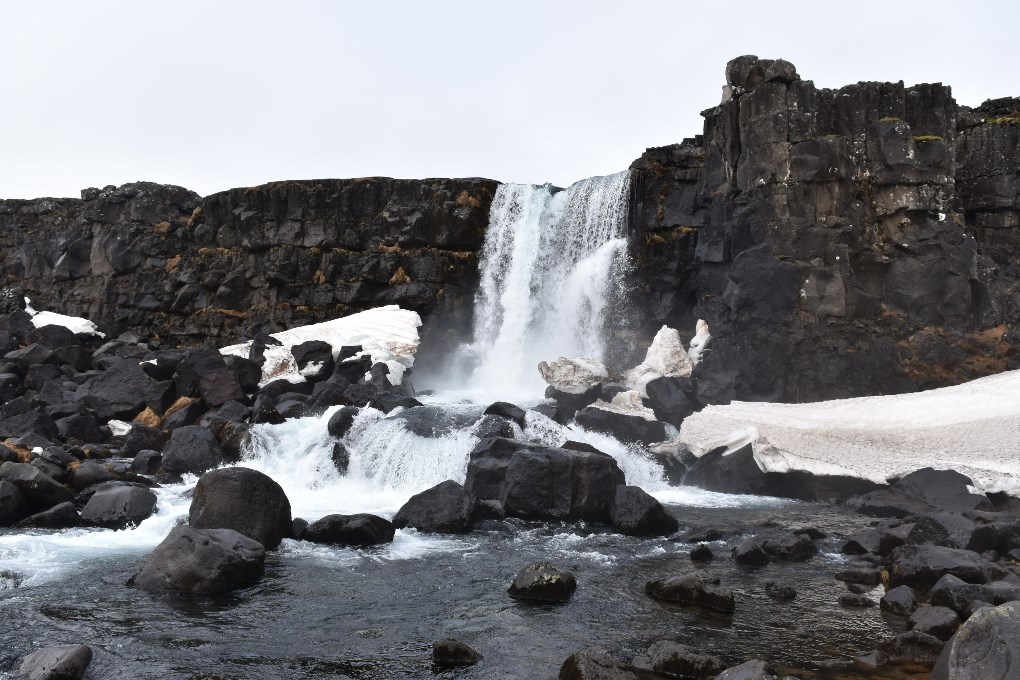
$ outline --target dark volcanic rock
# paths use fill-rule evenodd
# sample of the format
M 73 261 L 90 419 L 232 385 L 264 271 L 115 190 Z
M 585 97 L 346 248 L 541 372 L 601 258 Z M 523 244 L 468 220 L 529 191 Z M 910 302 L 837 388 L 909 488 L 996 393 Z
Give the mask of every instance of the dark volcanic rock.
M 371 514 L 339 515 L 335 514 L 326 516 L 312 523 L 306 528 L 303 539 L 312 542 L 346 546 L 365 547 L 392 542 L 395 528 L 392 523 L 385 519 Z
M 906 585 L 925 590 L 931 589 L 942 576 L 950 574 L 970 583 L 986 583 L 1003 577 L 1005 573 L 1002 568 L 982 558 L 972 551 L 933 546 L 922 546 L 906 545 L 894 550 L 891 557 L 890 581 L 892 586 Z
M 181 474 L 186 473 L 201 474 L 220 464 L 223 458 L 222 450 L 213 434 L 206 428 L 199 426 L 185 426 L 174 430 L 162 453 L 164 470 L 170 473 Z
M 717 657 L 706 654 L 697 649 L 670 641 L 663 640 L 654 643 L 644 652 L 635 657 L 633 663 L 635 669 L 672 677 L 693 678 L 704 678 L 713 677 L 725 669 L 725 664 Z
M 779 680 L 777 675 L 774 674 L 770 666 L 765 661 L 754 659 L 728 669 L 716 676 L 715 680 Z
M 894 665 L 905 667 L 904 670 L 922 672 L 932 668 L 940 654 L 944 643 L 936 637 L 916 631 L 910 631 L 905 633 L 900 633 L 892 640 L 886 641 L 879 646 L 879 650 L 886 655 L 887 660 Z
M 610 517 L 614 530 L 622 534 L 634 536 L 667 536 L 677 532 L 680 523 L 656 500 L 639 487 L 622 485 L 616 487 L 610 512 Z
M 558 677 L 559 680 L 637 680 L 638 676 L 633 671 L 614 659 L 605 651 L 598 649 L 587 649 L 576 653 L 566 659 L 560 669 Z
M 507 592 L 514 599 L 545 602 L 565 602 L 569 600 L 576 588 L 576 581 L 572 573 L 559 570 L 548 562 L 540 561 L 528 565 L 519 571 Z
M 210 595 L 248 586 L 258 581 L 264 573 L 265 549 L 260 543 L 229 529 L 214 529 L 200 530 L 185 526 L 177 526 L 150 554 L 129 584 L 147 591 L 171 591 Z
M 948 640 L 954 634 L 961 623 L 960 617 L 951 609 L 939 606 L 921 607 L 910 616 L 909 623 L 912 630 L 930 635 L 944 641 Z
M 931 674 L 931 680 L 1009 680 L 1017 676 L 1017 670 L 1020 666 L 1020 603 L 1015 602 L 995 607 L 984 608 L 977 612 L 964 623 L 954 637 L 945 645 L 936 662 Z
M 735 611 L 735 599 L 731 589 L 720 585 L 719 578 L 700 572 L 691 572 L 681 575 L 647 582 L 645 590 L 648 595 L 659 600 L 697 606 L 727 614 Z
M 292 520 L 289 500 L 280 485 L 263 473 L 246 468 L 222 468 L 204 474 L 196 485 L 189 513 L 189 524 L 196 529 L 231 529 L 261 543 L 268 550 L 276 550 L 283 538 L 289 535 Z
M 699 543 L 693 548 L 689 554 L 689 558 L 694 562 L 711 562 L 715 556 L 711 549 L 703 543 Z
M 134 458 L 131 464 L 130 469 L 135 472 L 142 474 L 151 475 L 157 473 L 162 465 L 162 455 L 159 451 L 153 450 L 141 450 Z
M 108 528 L 120 529 L 130 525 L 136 525 L 153 514 L 156 508 L 157 500 L 156 494 L 147 488 L 130 485 L 113 483 L 100 486 L 90 498 L 80 514 L 85 523 Z
M 766 594 L 773 599 L 784 600 L 791 600 L 796 598 L 797 592 L 794 587 L 780 584 L 773 581 L 767 581 L 764 587 Z
M 392 520 L 394 527 L 399 529 L 409 527 L 425 532 L 440 533 L 468 533 L 473 528 L 477 513 L 477 499 L 465 490 L 463 486 L 451 480 L 447 480 L 427 490 L 412 496 L 398 511 Z
M 5 462 L 0 465 L 0 479 L 5 480 L 19 489 L 24 495 L 32 510 L 39 511 L 44 510 L 64 502 L 73 501 L 74 495 L 70 490 L 55 481 L 30 464 L 9 462 Z
M 330 418 L 327 425 L 329 434 L 334 437 L 342 438 L 350 429 L 356 416 L 360 410 L 357 407 L 345 406 L 336 411 Z
M 917 592 L 908 586 L 902 586 L 898 586 L 887 591 L 880 600 L 879 604 L 883 610 L 899 615 L 908 616 L 919 607 Z
M 588 430 L 609 434 L 624 442 L 639 442 L 647 444 L 664 441 L 666 437 L 664 424 L 657 420 L 649 420 L 639 416 L 622 414 L 591 406 L 583 409 L 576 414 L 575 419 L 578 425 Z
M 994 581 L 987 583 L 968 583 L 952 574 L 946 574 L 939 579 L 931 589 L 930 598 L 933 605 L 942 606 L 952 609 L 963 617 L 967 616 L 975 602 L 984 602 L 994 606 L 1013 601 L 1020 601 L 1020 584 L 1012 583 L 1005 581 Z
M 514 422 L 522 428 L 526 427 L 526 412 L 521 408 L 511 403 L 505 402 L 494 402 L 487 407 L 482 415 L 495 415 L 505 418 Z
M 80 680 L 85 678 L 87 669 L 93 659 L 93 653 L 90 647 L 83 645 L 73 645 L 69 646 L 47 647 L 34 651 L 24 657 L 18 667 L 18 677 L 28 680 Z
M 818 554 L 818 549 L 814 541 L 804 533 L 796 536 L 787 536 L 779 538 L 769 538 L 762 543 L 761 547 L 770 557 L 790 561 L 801 561 L 809 559 Z
M 44 511 L 29 516 L 18 522 L 15 527 L 22 528 L 65 529 L 80 526 L 83 522 L 74 504 L 70 502 L 64 502 Z
M 447 638 L 433 644 L 432 657 L 434 666 L 441 668 L 451 668 L 477 665 L 484 657 L 479 652 L 467 644 L 451 638 Z
M 740 564 L 748 566 L 762 566 L 767 565 L 770 561 L 769 556 L 758 542 L 750 538 L 742 541 L 733 551 L 733 555 L 734 561 Z
M 29 514 L 29 500 L 21 490 L 16 486 L 3 479 L 0 483 L 0 526 L 10 526 Z

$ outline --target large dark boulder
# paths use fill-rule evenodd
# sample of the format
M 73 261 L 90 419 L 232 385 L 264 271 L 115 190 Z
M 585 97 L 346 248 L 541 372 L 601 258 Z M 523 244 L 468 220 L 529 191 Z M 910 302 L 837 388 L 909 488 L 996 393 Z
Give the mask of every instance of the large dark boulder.
M 0 483 L 0 526 L 11 526 L 15 523 L 29 514 L 29 501 L 25 494 L 15 485 L 3 479 Z
M 610 510 L 616 487 L 625 483 L 625 479 L 615 460 L 609 455 L 597 452 L 535 446 L 503 439 L 488 439 L 479 443 L 471 453 L 465 488 L 481 500 L 494 500 L 501 503 L 507 515 L 526 519 L 575 521 L 579 520 L 605 522 L 609 520 Z
M 561 667 L 558 676 L 558 680 L 637 680 L 638 676 L 626 665 L 614 659 L 602 649 L 585 649 L 574 654 L 567 658 Z
M 484 410 L 483 415 L 494 415 L 502 417 L 514 422 L 523 429 L 526 425 L 526 414 L 525 410 L 511 403 L 507 402 L 498 401 L 491 404 Z
M 282 487 L 268 476 L 252 469 L 235 467 L 214 470 L 203 475 L 195 487 L 189 514 L 189 524 L 196 529 L 231 529 L 257 541 L 269 550 L 275 550 L 290 532 L 292 520 L 290 503 Z
M 720 585 L 720 578 L 704 572 L 690 572 L 677 576 L 648 581 L 645 589 L 647 594 L 658 600 L 699 607 L 726 614 L 735 612 L 735 600 L 733 592 L 730 588 Z
M 290 350 L 296 362 L 299 371 L 311 381 L 317 381 L 328 377 L 333 374 L 335 368 L 332 347 L 328 342 L 313 340 L 293 345 Z
M 24 657 L 18 667 L 18 677 L 27 680 L 81 680 L 86 677 L 86 671 L 92 660 L 93 654 L 91 648 L 85 645 L 71 645 L 67 646 L 46 647 L 34 651 Z
M 1020 601 L 1020 584 L 1013 583 L 1006 581 L 994 581 L 987 583 L 968 583 L 952 574 L 946 574 L 937 581 L 930 591 L 930 597 L 932 605 L 948 607 L 965 618 L 975 602 L 985 602 L 993 606 L 999 605 L 1014 601 Z
M 104 420 L 115 418 L 130 420 L 146 407 L 146 397 L 155 382 L 139 365 L 138 360 L 126 359 L 115 359 L 102 372 L 86 381 L 78 387 L 74 395 L 74 400 L 79 403 L 85 403 L 94 411 L 96 416 Z
M 917 592 L 909 586 L 902 585 L 889 589 L 882 597 L 879 603 L 882 610 L 895 614 L 903 616 L 908 616 L 916 610 L 920 604 Z
M 73 503 L 69 502 L 64 502 L 46 510 L 29 516 L 16 523 L 16 528 L 64 529 L 76 527 L 82 525 L 82 519 Z
M 156 508 L 157 502 L 156 494 L 149 489 L 139 486 L 114 483 L 101 485 L 91 496 L 81 513 L 82 521 L 88 524 L 108 528 L 119 529 L 138 524 L 152 515 Z
M 768 564 L 770 560 L 768 554 L 755 539 L 749 538 L 744 540 L 733 549 L 733 558 L 736 563 L 747 566 L 763 566 Z
M 260 543 L 229 529 L 214 529 L 200 530 L 185 526 L 177 526 L 148 556 L 138 572 L 128 583 L 141 589 L 152 592 L 167 591 L 211 595 L 251 585 L 262 578 L 264 571 L 265 549 Z
M 359 412 L 358 408 L 350 406 L 344 406 L 331 415 L 327 424 L 327 428 L 330 435 L 334 437 L 341 438 L 349 431 L 353 424 L 355 418 Z
M 931 468 L 924 468 L 905 475 L 888 488 L 877 489 L 849 501 L 850 505 L 863 513 L 883 517 L 904 517 L 929 513 L 935 511 L 943 513 L 961 513 L 976 510 L 986 510 L 991 508 L 991 503 L 984 493 L 972 493 L 973 483 L 970 478 L 953 470 L 935 470 Z
M 694 395 L 694 386 L 690 377 L 659 377 L 648 382 L 644 388 L 648 396 L 644 401 L 645 405 L 652 409 L 657 419 L 671 424 L 679 428 L 685 418 L 701 407 Z
M 724 670 L 726 666 L 721 659 L 689 646 L 665 640 L 654 643 L 646 650 L 634 658 L 633 665 L 635 669 L 669 677 L 694 678 L 707 678 L 715 676 Z
M 429 489 L 414 495 L 400 508 L 392 520 L 394 527 L 400 529 L 410 527 L 423 532 L 438 533 L 469 533 L 474 525 L 478 511 L 478 500 L 460 484 L 451 480 L 447 480 Z
M 434 642 L 432 652 L 433 666 L 441 669 L 462 667 L 475 665 L 485 658 L 482 654 L 467 644 L 451 638 Z
M 548 562 L 540 561 L 528 565 L 518 572 L 507 592 L 514 599 L 544 602 L 567 602 L 576 589 L 576 580 L 572 573 L 565 571 L 561 571 Z
M 169 438 L 169 433 L 162 430 L 144 425 L 140 423 L 134 423 L 126 436 L 122 450 L 122 454 L 126 457 L 132 457 L 144 450 L 150 450 L 161 451 Z
M 610 517 L 614 530 L 622 534 L 634 536 L 668 536 L 679 530 L 679 521 L 674 517 L 656 500 L 639 487 L 621 485 L 616 487 L 610 511 Z
M 42 511 L 64 502 L 73 501 L 74 495 L 71 491 L 48 476 L 32 465 L 24 463 L 5 462 L 0 465 L 0 479 L 8 482 L 16 487 L 23 493 L 29 504 L 30 511 Z
M 75 490 L 80 491 L 92 486 L 115 480 L 115 475 L 104 465 L 95 461 L 86 461 L 74 468 L 71 477 L 71 484 Z
M 631 415 L 619 413 L 594 406 L 589 406 L 578 412 L 575 417 L 575 422 L 580 426 L 588 430 L 609 434 L 624 442 L 649 444 L 664 441 L 666 437 L 665 427 L 663 423 L 657 420 L 650 420 L 638 415 Z
M 340 515 L 334 514 L 324 517 L 310 524 L 304 532 L 304 540 L 316 543 L 358 547 L 367 547 L 392 542 L 395 531 L 393 524 L 384 518 L 369 514 Z
M 905 545 L 895 549 L 891 556 L 890 582 L 892 586 L 905 585 L 927 591 L 940 579 L 947 574 L 951 574 L 969 583 L 985 583 L 1002 578 L 1006 572 L 999 566 L 984 559 L 975 552 L 938 546 Z
M 221 464 L 223 457 L 221 448 L 212 432 L 202 426 L 185 426 L 174 430 L 162 453 L 164 470 L 169 473 L 178 474 L 190 473 L 201 474 Z
M 241 399 L 244 395 L 236 375 L 228 367 L 221 353 L 212 349 L 194 349 L 185 354 L 178 362 L 174 378 L 176 382 L 177 392 L 179 396 L 200 397 L 210 406 L 218 406 L 228 401 Z
M 978 611 L 966 621 L 944 647 L 931 672 L 930 680 L 1012 680 L 1018 677 L 1020 666 L 1020 602 L 1013 602 L 994 607 L 987 607 Z
M 818 554 L 818 548 L 814 541 L 806 534 L 800 534 L 766 539 L 761 545 L 763 549 L 770 557 L 790 561 L 803 561 L 811 558 Z
M 944 641 L 948 640 L 956 631 L 961 624 L 961 620 L 958 614 L 949 608 L 936 605 L 917 609 L 910 617 L 908 622 L 911 630 L 930 635 Z

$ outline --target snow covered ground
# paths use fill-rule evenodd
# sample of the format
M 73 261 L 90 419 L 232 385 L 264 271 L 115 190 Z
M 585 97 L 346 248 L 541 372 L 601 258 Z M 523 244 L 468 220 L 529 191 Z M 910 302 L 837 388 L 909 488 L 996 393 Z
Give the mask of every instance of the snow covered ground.
M 369 355 L 374 363 L 383 362 L 389 366 L 391 383 L 399 384 L 405 369 L 412 366 L 419 341 L 418 328 L 422 322 L 417 312 L 402 309 L 394 304 L 369 310 L 326 322 L 297 327 L 271 335 L 284 344 L 266 348 L 261 387 L 276 379 L 285 379 L 291 382 L 305 382 L 289 349 L 294 345 L 313 340 L 325 341 L 332 346 L 335 358 L 343 346 L 361 345 L 363 350 L 358 356 Z M 221 354 L 248 357 L 251 342 L 221 348 Z
M 804 404 L 734 402 L 726 406 L 710 406 L 684 420 L 679 437 L 698 457 L 723 445 L 732 451 L 752 442 L 755 460 L 764 472 L 801 470 L 820 475 L 848 475 L 879 483 L 919 468 L 953 469 L 970 476 L 981 490 L 1020 496 L 1020 371 L 1011 371 L 955 386 L 911 394 L 847 399 Z
M 62 326 L 77 334 L 105 336 L 92 321 L 82 318 L 69 316 L 47 311 L 36 311 L 31 305 L 30 298 L 25 298 L 26 307 L 25 311 L 31 316 L 33 325 L 38 328 L 50 325 Z

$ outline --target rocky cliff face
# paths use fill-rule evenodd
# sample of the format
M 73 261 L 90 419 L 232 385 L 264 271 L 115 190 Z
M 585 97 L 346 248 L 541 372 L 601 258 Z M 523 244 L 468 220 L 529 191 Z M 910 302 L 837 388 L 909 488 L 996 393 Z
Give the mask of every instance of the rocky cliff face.
M 400 180 L 369 178 L 361 179 L 282 182 L 219 193 L 205 198 L 179 187 L 142 183 L 84 191 L 81 199 L 0 200 L 0 248 L 3 277 L 8 284 L 22 287 L 38 308 L 91 318 L 116 332 L 131 330 L 159 336 L 171 344 L 207 341 L 225 343 L 250 330 L 273 331 L 332 318 L 379 305 L 397 304 L 426 314 L 441 307 L 448 316 L 468 315 L 477 276 L 476 252 L 481 246 L 496 182 L 480 179 Z
M 1017 366 L 1020 353 L 1020 99 L 993 100 L 973 111 L 956 105 L 947 86 L 862 83 L 828 91 L 800 78 L 790 63 L 742 57 L 728 64 L 724 102 L 705 112 L 704 135 L 678 145 L 650 150 L 632 165 L 631 220 L 634 250 L 649 306 L 650 325 L 668 323 L 693 329 L 693 316 L 708 320 L 714 338 L 698 370 L 698 397 L 708 404 L 736 399 L 800 401 L 908 391 L 950 384 Z

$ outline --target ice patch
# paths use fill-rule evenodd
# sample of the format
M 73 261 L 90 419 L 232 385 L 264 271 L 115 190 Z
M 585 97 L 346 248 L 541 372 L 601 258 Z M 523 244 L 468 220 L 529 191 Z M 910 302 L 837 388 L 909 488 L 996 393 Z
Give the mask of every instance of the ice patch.
M 693 364 L 684 348 L 678 330 L 663 326 L 656 334 L 643 362 L 624 374 L 624 382 L 627 387 L 638 392 L 643 397 L 647 397 L 646 385 L 659 377 L 686 377 L 691 375 Z
M 1020 495 L 1020 460 L 1015 456 L 1020 447 L 1020 371 L 1011 371 L 955 386 L 910 394 L 846 399 L 804 404 L 734 402 L 726 406 L 710 406 L 684 420 L 679 437 L 697 457 L 723 445 L 731 452 L 751 443 L 755 461 L 764 472 L 804 471 L 818 475 L 845 475 L 884 484 L 890 479 L 924 467 L 956 470 L 970 477 L 979 490 Z
M 101 337 L 106 337 L 92 321 L 82 318 L 69 316 L 47 311 L 36 311 L 30 304 L 30 298 L 25 298 L 26 307 L 25 311 L 30 315 L 33 324 L 37 329 L 49 325 L 63 326 L 75 334 L 94 335 Z
M 543 361 L 538 364 L 538 370 L 545 382 L 555 389 L 568 394 L 583 394 L 593 387 L 608 380 L 609 376 L 607 368 L 598 360 L 590 357 L 583 357 L 573 358 L 561 357 L 556 361 L 549 363 Z

